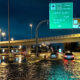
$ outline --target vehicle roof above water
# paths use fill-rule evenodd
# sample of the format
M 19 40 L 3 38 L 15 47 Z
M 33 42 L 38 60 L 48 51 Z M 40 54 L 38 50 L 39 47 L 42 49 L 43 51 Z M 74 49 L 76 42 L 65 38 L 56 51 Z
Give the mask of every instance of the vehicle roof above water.
M 65 55 L 74 55 L 71 53 L 65 53 Z
M 51 54 L 58 54 L 56 52 L 52 52 Z

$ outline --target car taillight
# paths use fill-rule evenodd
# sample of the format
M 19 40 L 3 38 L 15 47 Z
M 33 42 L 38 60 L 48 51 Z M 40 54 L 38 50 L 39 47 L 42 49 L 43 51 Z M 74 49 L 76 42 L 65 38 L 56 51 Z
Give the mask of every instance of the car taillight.
M 63 57 L 68 57 L 66 55 Z
M 74 55 L 71 56 L 74 57 Z

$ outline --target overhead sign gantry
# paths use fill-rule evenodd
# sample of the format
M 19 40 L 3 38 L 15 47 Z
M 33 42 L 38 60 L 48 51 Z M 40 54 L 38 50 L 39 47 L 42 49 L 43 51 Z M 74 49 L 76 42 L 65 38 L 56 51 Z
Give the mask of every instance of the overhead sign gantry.
M 61 3 L 50 3 L 49 6 L 49 22 L 50 24 L 49 23 L 50 29 L 72 29 L 73 27 L 73 3 L 71 2 L 65 2 Z

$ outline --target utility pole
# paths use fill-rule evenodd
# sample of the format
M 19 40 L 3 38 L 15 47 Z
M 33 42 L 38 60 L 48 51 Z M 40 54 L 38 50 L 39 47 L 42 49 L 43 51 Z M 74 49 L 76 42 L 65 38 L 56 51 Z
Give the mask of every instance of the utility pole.
M 10 52 L 10 7 L 9 3 L 10 5 L 10 0 L 8 0 L 8 38 L 9 44 L 8 46 L 9 50 L 9 54 Z

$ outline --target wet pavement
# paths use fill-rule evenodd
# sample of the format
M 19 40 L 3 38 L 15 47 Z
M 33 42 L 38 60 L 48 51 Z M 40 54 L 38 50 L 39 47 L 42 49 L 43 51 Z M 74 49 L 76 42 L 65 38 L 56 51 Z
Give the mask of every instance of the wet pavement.
M 0 59 L 0 80 L 80 80 L 80 75 L 79 77 L 80 71 L 80 61 L 78 60 L 72 60 L 74 61 L 70 60 L 63 60 L 65 59 L 57 60 L 59 59 L 55 60 L 43 60 L 36 63 L 31 64 L 24 58 L 21 62 L 21 58 L 16 58 L 12 61 L 14 62 L 11 62 L 7 61 L 7 58 L 5 63 L 5 58 L 4 60 Z

